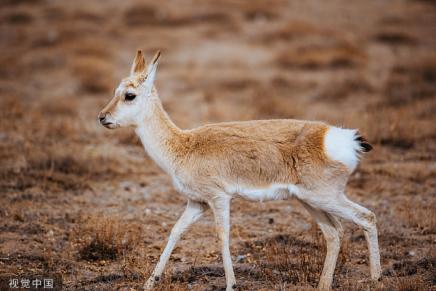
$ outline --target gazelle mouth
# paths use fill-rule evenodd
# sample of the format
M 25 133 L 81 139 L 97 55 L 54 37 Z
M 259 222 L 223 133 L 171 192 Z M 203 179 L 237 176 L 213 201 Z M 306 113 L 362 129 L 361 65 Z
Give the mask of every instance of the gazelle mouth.
M 116 124 L 111 122 L 102 122 L 101 124 L 107 128 L 112 129 L 116 128 Z

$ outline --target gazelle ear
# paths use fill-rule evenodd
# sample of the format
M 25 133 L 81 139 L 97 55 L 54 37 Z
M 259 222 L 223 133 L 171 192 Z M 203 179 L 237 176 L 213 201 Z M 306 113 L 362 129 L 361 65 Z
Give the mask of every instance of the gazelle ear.
M 137 50 L 136 55 L 131 68 L 130 75 L 141 73 L 145 70 L 145 61 L 144 56 L 141 50 Z
M 152 87 L 155 79 L 157 68 L 160 58 L 161 54 L 158 50 L 152 60 L 148 66 L 147 72 L 147 76 L 144 85 L 151 90 Z

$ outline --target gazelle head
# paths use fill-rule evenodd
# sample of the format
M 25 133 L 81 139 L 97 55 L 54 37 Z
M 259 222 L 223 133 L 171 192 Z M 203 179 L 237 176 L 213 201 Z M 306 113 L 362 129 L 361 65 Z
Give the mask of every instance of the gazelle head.
M 160 50 L 156 53 L 153 59 L 147 67 L 145 61 L 142 51 L 138 49 L 131 68 L 130 76 L 122 80 L 115 91 L 115 95 L 99 114 L 98 118 L 101 124 L 106 127 L 112 129 L 119 127 L 135 126 L 144 121 L 147 115 L 151 114 L 152 108 L 152 104 L 159 98 L 153 85 L 160 56 Z

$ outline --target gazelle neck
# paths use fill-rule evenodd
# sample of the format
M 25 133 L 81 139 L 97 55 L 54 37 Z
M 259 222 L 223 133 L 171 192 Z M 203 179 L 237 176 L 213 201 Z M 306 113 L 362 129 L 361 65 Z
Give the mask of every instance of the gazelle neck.
M 164 109 L 159 99 L 151 101 L 150 115 L 144 118 L 143 122 L 138 125 L 135 130 L 141 141 L 147 154 L 168 174 L 171 175 L 175 167 L 175 156 L 174 149 L 182 134 L 182 130 L 174 124 Z

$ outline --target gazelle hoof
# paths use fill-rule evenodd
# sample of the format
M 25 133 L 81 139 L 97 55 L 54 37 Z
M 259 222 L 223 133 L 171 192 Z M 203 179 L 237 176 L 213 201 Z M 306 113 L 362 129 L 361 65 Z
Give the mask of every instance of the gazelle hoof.
M 144 291 L 148 291 L 152 290 L 155 284 L 155 282 L 159 280 L 160 279 L 156 280 L 156 277 L 152 276 L 146 281 L 146 282 L 143 287 Z

